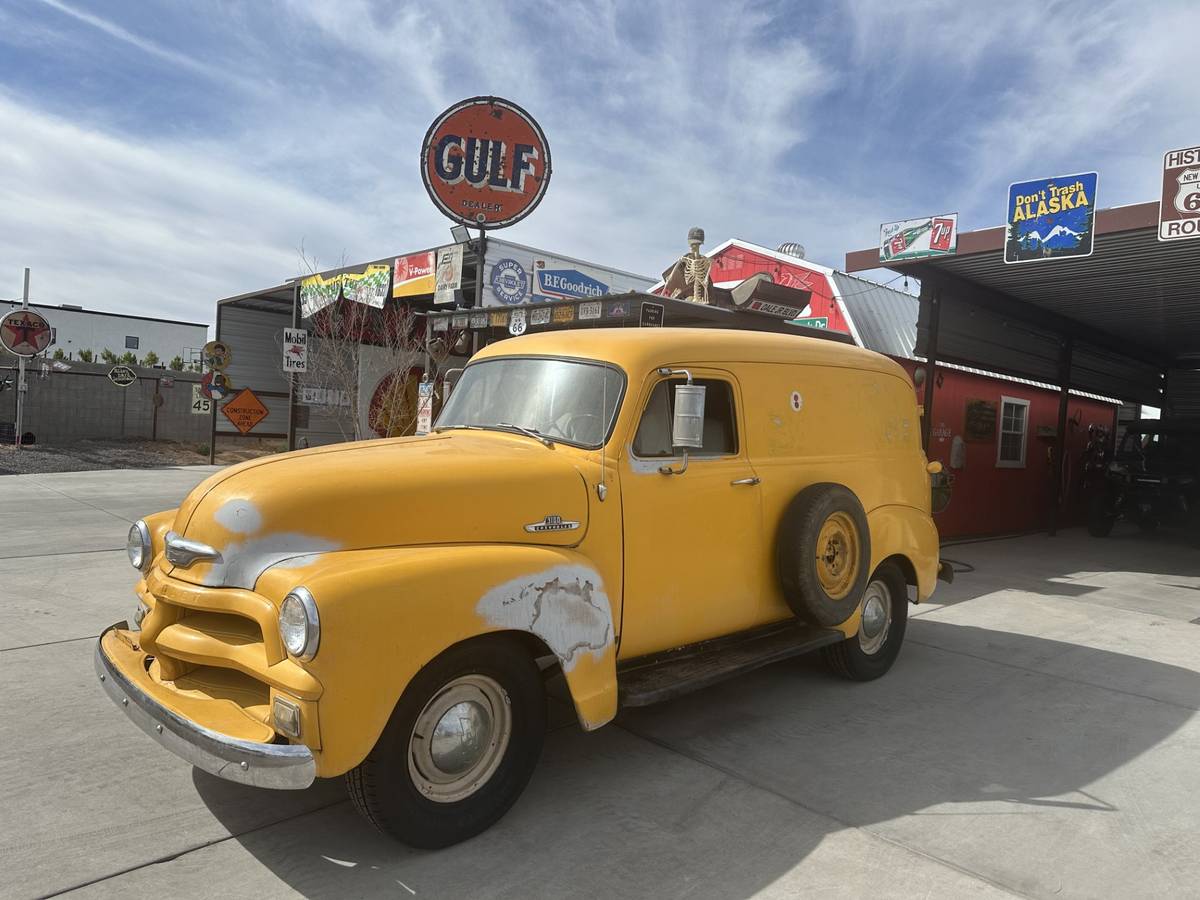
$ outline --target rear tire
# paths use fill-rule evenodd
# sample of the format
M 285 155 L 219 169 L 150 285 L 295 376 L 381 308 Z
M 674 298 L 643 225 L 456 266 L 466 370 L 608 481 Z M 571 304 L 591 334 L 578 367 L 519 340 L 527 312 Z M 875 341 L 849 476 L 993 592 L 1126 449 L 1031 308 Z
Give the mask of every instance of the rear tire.
M 381 831 L 415 848 L 436 849 L 458 843 L 487 829 L 506 813 L 526 786 L 540 756 L 546 728 L 546 703 L 539 668 L 527 652 L 512 641 L 493 636 L 455 646 L 422 669 L 403 693 L 377 743 L 365 760 L 346 775 L 347 790 L 357 810 Z
M 907 584 L 900 569 L 892 563 L 884 563 L 876 571 L 869 581 L 862 598 L 863 616 L 858 633 L 853 637 L 823 649 L 824 658 L 831 670 L 845 678 L 858 681 L 868 681 L 881 677 L 891 668 L 899 653 L 906 629 L 908 610 Z

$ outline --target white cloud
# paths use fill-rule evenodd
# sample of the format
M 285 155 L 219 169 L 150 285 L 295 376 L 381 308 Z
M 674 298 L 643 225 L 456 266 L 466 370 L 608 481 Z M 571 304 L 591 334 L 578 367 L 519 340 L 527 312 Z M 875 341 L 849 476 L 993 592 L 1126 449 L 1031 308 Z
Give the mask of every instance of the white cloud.
M 1104 205 L 1150 199 L 1159 152 L 1194 139 L 1177 44 L 1200 25 L 1193 5 L 1163 2 L 1151 14 L 1131 5 L 1042 4 L 1004 9 L 921 0 L 903 5 L 849 0 L 815 18 L 754 3 L 712 3 L 686 8 L 603 0 L 503 3 L 469 0 L 451 15 L 423 4 L 278 0 L 275 5 L 230 6 L 218 21 L 199 11 L 174 11 L 186 23 L 158 34 L 96 15 L 76 0 L 47 0 L 38 19 L 0 11 L 0 26 L 28 35 L 47 60 L 86 65 L 88 42 L 143 59 L 148 75 L 184 73 L 221 116 L 193 114 L 185 103 L 163 115 L 140 115 L 141 94 L 112 95 L 110 102 L 90 105 L 44 86 L 0 94 L 0 234 L 13 270 L 0 273 L 0 296 L 18 291 L 21 265 L 33 265 L 35 295 L 44 300 L 210 320 L 216 298 L 277 283 L 297 271 L 300 241 L 324 263 L 365 260 L 444 242 L 449 226 L 423 195 L 416 150 L 432 116 L 460 97 L 492 93 L 513 98 L 539 118 L 554 148 L 554 180 L 538 212 L 500 237 L 655 275 L 683 250 L 687 227 L 705 226 L 710 246 L 731 235 L 767 245 L 798 239 L 821 262 L 840 266 L 844 251 L 874 244 L 882 220 L 957 208 L 965 229 L 998 222 L 1006 183 L 1063 165 L 1100 168 Z M 186 16 L 207 16 L 203 43 L 187 30 Z M 88 77 L 104 82 L 100 64 Z
M 342 247 L 369 247 L 374 243 L 368 223 L 356 219 L 353 210 L 271 180 L 237 162 L 214 157 L 188 146 L 137 142 L 96 131 L 38 112 L 0 93 L 0 134 L 21 136 L 0 144 L 0 246 L 5 246 L 9 270 L 1 274 L 0 295 L 13 296 L 20 286 L 20 266 L 33 268 L 33 297 L 40 302 L 67 302 L 152 315 L 210 321 L 217 298 L 274 284 L 298 271 L 297 247 L 301 240 L 324 250 L 327 259 Z

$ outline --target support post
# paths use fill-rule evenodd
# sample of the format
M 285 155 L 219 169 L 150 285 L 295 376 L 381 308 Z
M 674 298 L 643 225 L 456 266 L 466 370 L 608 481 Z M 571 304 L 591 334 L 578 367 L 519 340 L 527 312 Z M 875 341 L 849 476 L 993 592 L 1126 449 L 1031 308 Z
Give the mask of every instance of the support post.
M 152 400 L 152 441 L 157 441 L 157 429 L 159 413 L 159 408 L 162 402 L 162 396 L 160 390 L 161 382 L 161 378 L 154 379 L 154 394 Z
M 289 375 L 289 389 L 287 436 L 287 451 L 294 451 L 296 447 L 296 422 L 295 417 L 296 407 L 297 381 L 300 374 L 292 371 Z M 300 300 L 301 282 L 297 279 L 293 285 L 291 326 L 294 330 L 299 328 L 301 319 Z M 311 350 L 311 341 L 307 349 Z
M 23 417 L 25 397 L 27 390 L 25 356 L 18 356 L 18 379 L 16 388 L 15 439 L 15 446 L 17 451 L 21 450 L 23 443 Z M 24 270 L 22 302 L 22 310 L 28 310 L 29 299 L 30 270 L 27 266 Z
M 1052 504 L 1049 513 L 1049 536 L 1055 536 L 1057 532 L 1059 513 L 1067 497 L 1068 487 L 1065 483 L 1066 461 L 1065 455 L 1069 397 L 1072 370 L 1073 338 L 1068 334 L 1060 345 L 1059 374 L 1060 387 L 1057 426 L 1054 443 L 1052 471 L 1055 483 L 1051 492 Z
M 935 285 L 929 285 L 929 334 L 925 356 L 926 358 L 923 407 L 921 426 L 922 448 L 928 456 L 931 437 L 938 347 L 938 337 L 940 313 L 940 288 Z M 922 281 L 922 293 L 924 293 L 928 282 Z
M 484 229 L 480 228 L 477 244 L 475 300 L 474 308 L 480 310 L 483 306 L 483 293 L 484 263 L 486 251 L 486 238 Z M 480 334 L 479 330 L 472 330 L 472 356 L 479 351 Z
M 215 455 L 217 412 L 218 399 L 212 396 L 211 402 L 210 435 L 208 461 L 210 465 L 215 465 Z M 221 320 L 222 306 L 218 302 L 215 326 L 215 339 L 219 341 L 221 336 Z M 201 357 L 201 372 L 203 375 L 204 360 L 202 352 Z

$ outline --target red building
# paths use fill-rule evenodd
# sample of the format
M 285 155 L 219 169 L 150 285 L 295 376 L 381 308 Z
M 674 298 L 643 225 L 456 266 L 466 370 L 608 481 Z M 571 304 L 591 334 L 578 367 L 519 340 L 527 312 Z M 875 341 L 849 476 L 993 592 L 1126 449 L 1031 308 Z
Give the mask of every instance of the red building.
M 1048 528 L 1048 506 L 1057 491 L 1050 456 L 1057 425 L 1059 395 L 1057 387 L 941 364 L 936 368 L 929 457 L 944 463 L 943 485 L 935 493 L 935 519 L 943 538 L 1020 533 Z M 776 283 L 810 293 L 805 322 L 850 334 L 857 344 L 895 358 L 913 377 L 924 380 L 924 363 L 913 356 L 919 305 L 916 297 L 788 254 L 730 239 L 708 253 L 713 262 L 710 277 L 716 286 L 730 288 L 763 271 Z M 1085 512 L 1082 463 L 1091 424 L 1114 429 L 1118 403 L 1100 398 L 1073 394 L 1069 403 L 1066 442 L 1067 469 L 1058 523 L 1082 523 Z

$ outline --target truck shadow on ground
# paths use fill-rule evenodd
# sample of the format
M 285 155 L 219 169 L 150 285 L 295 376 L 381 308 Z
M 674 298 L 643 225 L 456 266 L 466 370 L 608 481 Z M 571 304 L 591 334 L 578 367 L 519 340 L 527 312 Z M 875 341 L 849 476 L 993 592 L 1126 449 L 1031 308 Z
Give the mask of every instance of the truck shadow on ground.
M 439 853 L 415 851 L 389 841 L 364 824 L 329 782 L 311 788 L 316 811 L 238 835 L 245 809 L 275 804 L 273 793 L 228 784 L 197 771 L 194 784 L 210 810 L 272 875 L 307 897 L 392 896 L 652 896 L 748 897 L 769 886 L 813 889 L 811 873 L 793 872 L 816 848 L 885 878 L 889 859 L 904 861 L 913 879 L 913 858 L 895 843 L 914 845 L 924 854 L 1038 895 L 1072 877 L 1075 890 L 1097 894 L 1146 870 L 1146 889 L 1155 884 L 1151 854 L 1072 855 L 1077 845 L 1063 837 L 1084 829 L 1102 846 L 1138 824 L 1137 806 L 1162 802 L 1183 817 L 1180 783 L 1135 790 L 1108 776 L 1168 739 L 1195 715 L 1200 674 L 1131 656 L 987 629 L 913 619 L 904 651 L 889 676 L 867 685 L 836 680 L 812 657 L 784 662 L 673 702 L 621 714 L 617 722 L 591 735 L 569 726 L 550 733 L 541 764 L 517 806 L 491 831 Z M 1054 660 L 1073 657 L 1069 676 L 1047 672 Z

